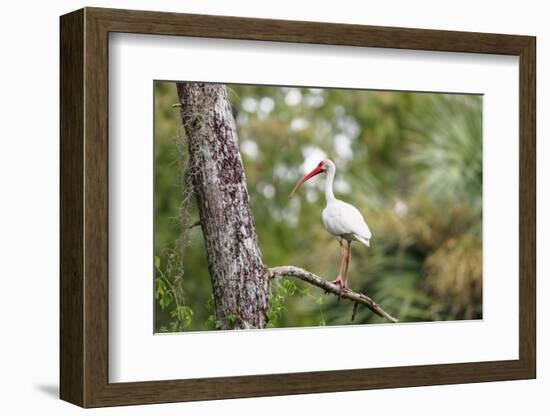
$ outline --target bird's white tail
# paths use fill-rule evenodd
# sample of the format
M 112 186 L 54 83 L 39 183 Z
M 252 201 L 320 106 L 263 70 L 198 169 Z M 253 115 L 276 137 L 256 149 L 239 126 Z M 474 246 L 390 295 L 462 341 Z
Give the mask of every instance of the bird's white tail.
M 370 239 L 366 239 L 356 234 L 353 234 L 354 238 L 358 241 L 365 245 L 365 246 L 370 247 Z

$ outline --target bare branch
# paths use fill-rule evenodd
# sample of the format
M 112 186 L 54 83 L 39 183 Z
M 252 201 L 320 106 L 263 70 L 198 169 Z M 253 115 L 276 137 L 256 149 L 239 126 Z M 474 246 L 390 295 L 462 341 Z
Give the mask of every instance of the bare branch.
M 364 305 L 379 316 L 384 318 L 391 322 L 395 323 L 399 321 L 387 313 L 375 302 L 369 297 L 361 293 L 355 292 L 349 289 L 342 289 L 337 285 L 318 276 L 310 272 L 295 266 L 279 266 L 279 267 L 268 268 L 269 278 L 271 279 L 284 276 L 290 276 L 295 277 L 318 287 L 341 298 L 347 299 Z

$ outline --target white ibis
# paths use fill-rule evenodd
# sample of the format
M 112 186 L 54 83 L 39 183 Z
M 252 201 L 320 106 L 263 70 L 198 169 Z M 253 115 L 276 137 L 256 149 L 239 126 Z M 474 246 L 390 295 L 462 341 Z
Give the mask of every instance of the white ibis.
M 311 178 L 321 173 L 327 173 L 325 189 L 326 206 L 322 213 L 322 220 L 328 232 L 336 237 L 339 242 L 341 257 L 339 273 L 336 280 L 332 282 L 338 284 L 341 288 L 348 289 L 348 269 L 351 258 L 351 242 L 358 241 L 368 247 L 370 246 L 370 240 L 372 233 L 358 209 L 351 205 L 335 198 L 333 191 L 333 185 L 336 169 L 335 165 L 332 161 L 327 159 L 322 161 L 309 173 L 300 180 L 290 194 L 288 198 L 291 198 L 301 185 Z M 347 240 L 347 254 L 346 249 L 343 240 Z

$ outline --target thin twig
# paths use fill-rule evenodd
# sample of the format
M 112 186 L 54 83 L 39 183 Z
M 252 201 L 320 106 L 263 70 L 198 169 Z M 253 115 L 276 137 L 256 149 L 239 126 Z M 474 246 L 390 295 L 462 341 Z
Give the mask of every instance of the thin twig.
M 356 302 L 355 301 L 354 305 L 351 319 L 352 323 L 355 319 L 358 307 L 359 304 Z
M 270 279 L 284 276 L 290 276 L 295 277 L 323 289 L 326 293 L 331 293 L 341 298 L 347 299 L 364 305 L 379 316 L 384 318 L 391 322 L 395 323 L 399 321 L 387 313 L 375 302 L 369 297 L 361 293 L 355 292 L 349 289 L 344 289 L 335 284 L 320 277 L 310 272 L 295 266 L 279 266 L 279 267 L 268 268 L 269 277 Z
M 191 229 L 195 227 L 198 226 L 202 225 L 201 224 L 201 221 L 199 220 L 196 221 L 187 228 Z

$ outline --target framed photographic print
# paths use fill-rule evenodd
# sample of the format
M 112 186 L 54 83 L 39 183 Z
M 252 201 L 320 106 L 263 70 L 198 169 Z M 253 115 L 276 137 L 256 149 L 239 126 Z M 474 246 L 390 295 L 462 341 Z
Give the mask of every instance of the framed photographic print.
M 535 37 L 91 8 L 61 16 L 61 339 L 61 399 L 86 407 L 311 393 L 535 378 L 536 374 L 535 295 Z

